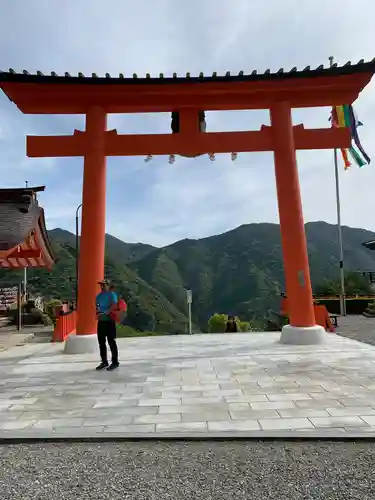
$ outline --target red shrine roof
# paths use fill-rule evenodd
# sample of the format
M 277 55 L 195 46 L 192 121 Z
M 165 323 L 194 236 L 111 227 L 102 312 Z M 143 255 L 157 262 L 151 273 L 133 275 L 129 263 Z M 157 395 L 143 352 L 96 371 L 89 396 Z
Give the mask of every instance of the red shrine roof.
M 205 110 L 267 108 L 273 101 L 288 100 L 293 107 L 318 106 L 330 106 L 334 104 L 350 104 L 357 98 L 358 94 L 368 83 L 375 72 L 375 59 L 368 62 L 361 61 L 353 65 L 349 62 L 341 66 L 336 65 L 326 68 L 322 65 L 312 70 L 309 65 L 299 72 L 296 67 L 287 72 L 282 68 L 275 72 L 268 69 L 263 73 L 259 73 L 255 70 L 248 74 L 241 71 L 235 76 L 228 72 L 224 75 L 213 73 L 210 77 L 201 73 L 197 76 L 186 75 L 178 76 L 175 72 L 170 78 L 161 74 L 153 79 L 149 73 L 143 78 L 134 73 L 132 78 L 126 77 L 121 73 L 116 78 L 107 73 L 104 77 L 99 77 L 94 73 L 89 78 L 80 73 L 76 76 L 71 76 L 68 72 L 61 76 L 53 72 L 48 76 L 39 71 L 33 75 L 24 70 L 19 73 L 12 69 L 6 72 L 0 72 L 0 87 L 11 100 L 25 113 L 84 113 L 94 104 L 101 106 L 109 113 L 124 112 L 153 112 L 172 111 L 184 106 L 191 107 L 201 106 Z
M 36 193 L 45 190 L 44 186 L 17 189 L 0 189 L 0 268 L 22 268 L 27 267 L 46 268 L 51 269 L 56 260 L 51 244 L 49 240 L 46 228 L 43 208 L 39 206 Z

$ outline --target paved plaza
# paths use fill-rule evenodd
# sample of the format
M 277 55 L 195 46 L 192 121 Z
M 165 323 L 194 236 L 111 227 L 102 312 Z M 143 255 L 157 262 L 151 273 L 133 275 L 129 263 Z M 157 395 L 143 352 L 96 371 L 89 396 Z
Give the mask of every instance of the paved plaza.
M 62 344 L 30 344 L 12 348 L 0 354 L 0 437 L 44 436 L 81 437 L 126 436 L 239 436 L 307 435 L 375 435 L 375 347 L 328 333 L 327 344 L 322 346 L 286 346 L 279 343 L 279 333 L 232 334 L 155 337 L 119 340 L 121 367 L 115 372 L 96 372 L 97 355 L 65 355 Z

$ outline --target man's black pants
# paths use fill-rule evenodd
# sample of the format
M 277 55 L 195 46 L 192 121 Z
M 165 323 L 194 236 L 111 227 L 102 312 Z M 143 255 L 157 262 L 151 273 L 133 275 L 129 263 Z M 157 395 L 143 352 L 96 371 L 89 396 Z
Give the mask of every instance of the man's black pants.
M 116 323 L 111 319 L 105 321 L 99 320 L 97 327 L 97 333 L 100 352 L 101 359 L 103 363 L 108 363 L 106 342 L 107 340 L 111 351 L 112 359 L 112 364 L 118 364 L 118 350 L 116 340 Z

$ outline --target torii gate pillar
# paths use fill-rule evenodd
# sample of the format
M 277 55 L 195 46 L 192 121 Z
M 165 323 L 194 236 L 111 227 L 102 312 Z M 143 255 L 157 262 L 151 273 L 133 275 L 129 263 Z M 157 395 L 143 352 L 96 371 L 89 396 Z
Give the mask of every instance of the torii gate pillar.
M 104 278 L 105 240 L 106 194 L 106 169 L 105 138 L 107 117 L 105 111 L 99 107 L 92 107 L 86 115 L 85 147 L 82 204 L 82 219 L 78 285 L 78 301 L 76 335 L 70 335 L 66 343 L 65 352 L 74 354 L 78 353 L 97 352 L 96 328 L 95 299 L 99 289 L 98 282 Z
M 291 344 L 319 344 L 324 342 L 325 332 L 324 328 L 316 324 L 314 310 L 306 240 L 296 157 L 296 151 L 294 141 L 291 108 L 289 102 L 279 102 L 270 109 L 274 154 L 275 172 L 278 204 L 286 289 L 288 297 L 290 325 L 283 327 L 280 342 Z

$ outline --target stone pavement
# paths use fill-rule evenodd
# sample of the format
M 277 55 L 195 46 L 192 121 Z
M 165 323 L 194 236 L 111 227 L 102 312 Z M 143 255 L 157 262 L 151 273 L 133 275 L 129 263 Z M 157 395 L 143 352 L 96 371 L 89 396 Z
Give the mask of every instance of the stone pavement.
M 325 346 L 286 346 L 278 343 L 279 333 L 234 334 L 155 337 L 119 340 L 121 368 L 113 373 L 94 371 L 98 361 L 95 355 L 65 355 L 61 344 L 33 344 L 13 348 L 0 354 L 0 437 L 60 436 L 64 437 L 159 436 L 272 436 L 280 433 L 324 436 L 375 435 L 375 347 L 328 333 Z

